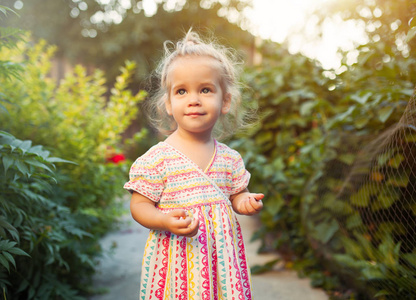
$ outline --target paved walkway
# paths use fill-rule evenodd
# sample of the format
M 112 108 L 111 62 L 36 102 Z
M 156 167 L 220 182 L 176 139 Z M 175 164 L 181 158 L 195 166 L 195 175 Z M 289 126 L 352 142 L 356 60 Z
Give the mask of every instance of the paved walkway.
M 141 261 L 147 236 L 148 230 L 132 220 L 130 216 L 127 216 L 121 227 L 118 231 L 111 233 L 102 239 L 101 243 L 106 253 L 100 263 L 97 274 L 94 278 L 94 286 L 99 289 L 104 293 L 89 298 L 89 300 L 137 300 L 139 297 L 138 293 L 140 278 Z M 329 298 L 322 290 L 311 288 L 308 279 L 302 279 L 298 278 L 295 272 L 290 270 L 275 270 L 264 274 L 252 276 L 254 298 L 257 300 L 326 300 Z M 277 257 L 273 255 L 260 255 L 256 253 L 259 246 L 259 242 L 250 242 L 251 235 L 255 230 L 256 226 L 255 217 L 238 216 L 243 232 L 243 237 L 245 241 L 248 260 L 251 266 L 270 261 Z

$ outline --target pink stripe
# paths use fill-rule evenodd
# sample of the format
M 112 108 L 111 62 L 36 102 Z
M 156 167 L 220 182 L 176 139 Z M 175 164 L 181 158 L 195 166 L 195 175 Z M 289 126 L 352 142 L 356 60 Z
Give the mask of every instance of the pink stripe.
M 205 225 L 204 221 L 200 222 L 199 229 L 200 233 L 198 237 L 198 242 L 202 245 L 201 250 L 201 254 L 203 255 L 202 260 L 202 269 L 200 275 L 201 275 L 202 287 L 202 293 L 201 295 L 203 300 L 211 300 L 209 276 L 210 277 L 208 264 L 209 264 L 208 254 L 207 235 L 207 230 Z M 200 220 L 204 220 L 204 216 L 202 215 L 202 211 L 199 211 L 199 218 Z
M 157 207 L 159 211 L 167 212 L 178 209 L 179 208 L 186 209 L 190 209 L 197 208 L 205 206 L 218 205 L 224 204 L 225 205 L 230 205 L 224 200 L 218 200 L 220 201 L 216 201 L 207 203 L 200 203 L 192 205 L 182 204 L 176 204 L 177 206 L 171 208 L 161 207 L 160 205 Z
M 163 300 L 166 283 L 167 276 L 167 272 L 169 260 L 169 245 L 171 234 L 170 232 L 165 232 L 166 236 L 162 241 L 163 248 L 162 251 L 162 267 L 159 272 L 159 276 L 162 278 L 158 281 L 159 290 L 158 288 L 155 292 L 156 299 Z
M 181 261 L 180 266 L 181 264 L 181 269 L 179 277 L 183 281 L 180 287 L 181 291 L 182 291 L 179 295 L 179 300 L 184 300 L 188 299 L 188 288 L 187 267 L 186 246 L 186 237 L 182 237 L 182 241 L 181 239 L 180 244 L 181 254 L 180 252 Z

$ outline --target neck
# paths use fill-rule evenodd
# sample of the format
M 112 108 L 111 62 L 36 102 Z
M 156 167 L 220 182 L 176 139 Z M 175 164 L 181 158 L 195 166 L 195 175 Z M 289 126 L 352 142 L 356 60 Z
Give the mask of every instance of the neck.
M 190 143 L 204 145 L 214 143 L 214 139 L 211 134 L 211 131 L 207 134 L 190 134 L 189 132 L 185 132 L 178 129 L 173 133 L 165 140 L 168 142 L 175 142 L 186 143 L 184 144 Z

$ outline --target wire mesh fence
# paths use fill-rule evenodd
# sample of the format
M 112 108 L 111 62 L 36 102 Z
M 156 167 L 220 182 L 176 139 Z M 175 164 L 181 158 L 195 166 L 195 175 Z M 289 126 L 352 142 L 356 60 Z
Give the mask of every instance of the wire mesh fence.
M 335 157 L 312 179 L 312 183 L 305 189 L 304 203 L 302 209 L 303 220 L 310 243 L 316 251 L 332 263 L 332 269 L 354 283 L 370 298 L 391 299 L 416 299 L 416 119 L 416 100 L 413 96 L 399 122 L 376 137 L 341 134 L 334 138 L 340 139 L 342 147 L 337 147 Z

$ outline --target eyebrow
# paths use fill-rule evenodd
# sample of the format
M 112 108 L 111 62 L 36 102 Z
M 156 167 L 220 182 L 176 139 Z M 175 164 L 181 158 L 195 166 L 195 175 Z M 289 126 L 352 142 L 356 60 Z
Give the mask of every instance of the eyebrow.
M 217 85 L 212 81 L 205 81 L 207 82 L 203 82 L 199 84 L 199 87 L 207 86 L 214 87 Z M 184 83 L 179 83 L 181 84 L 171 85 L 171 89 L 175 90 L 175 89 L 187 87 L 185 86 L 188 84 Z

